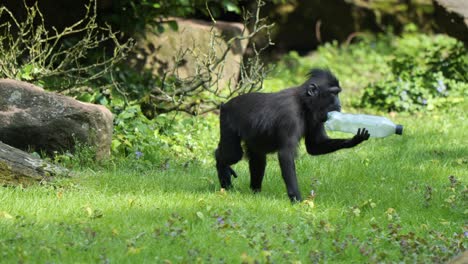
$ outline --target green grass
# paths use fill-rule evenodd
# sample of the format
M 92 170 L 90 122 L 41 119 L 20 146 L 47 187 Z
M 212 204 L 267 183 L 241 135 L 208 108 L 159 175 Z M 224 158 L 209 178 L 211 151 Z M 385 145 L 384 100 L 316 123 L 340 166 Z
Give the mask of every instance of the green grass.
M 234 180 L 235 190 L 226 192 L 220 191 L 213 166 L 198 164 L 161 166 L 157 164 L 145 167 L 135 166 L 129 162 L 96 170 L 86 169 L 78 171 L 75 178 L 44 185 L 25 188 L 11 187 L 0 188 L 0 262 L 9 263 L 128 263 L 212 263 L 267 262 L 284 263 L 300 261 L 304 263 L 319 262 L 412 262 L 425 263 L 446 261 L 467 247 L 468 216 L 467 183 L 468 152 L 466 106 L 444 113 L 438 113 L 394 116 L 394 120 L 405 125 L 404 135 L 370 140 L 355 148 L 317 157 L 307 156 L 302 145 L 297 160 L 297 169 L 302 193 L 305 198 L 313 189 L 317 197 L 304 203 L 291 205 L 288 200 L 275 155 L 269 158 L 263 190 L 260 194 L 252 194 L 249 188 L 248 168 L 244 160 L 234 167 L 240 177 Z M 458 183 L 450 183 L 450 175 L 454 175 Z M 336 133 L 333 136 L 350 136 Z

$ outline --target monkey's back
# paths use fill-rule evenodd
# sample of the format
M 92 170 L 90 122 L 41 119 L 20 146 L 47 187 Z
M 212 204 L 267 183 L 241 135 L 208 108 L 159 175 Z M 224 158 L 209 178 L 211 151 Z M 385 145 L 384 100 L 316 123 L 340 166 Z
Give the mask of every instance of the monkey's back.
M 279 138 L 279 134 L 287 134 L 288 137 L 296 138 L 301 136 L 303 128 L 300 116 L 301 114 L 297 104 L 298 96 L 298 88 L 290 88 L 274 93 L 254 93 L 244 94 L 234 98 L 229 101 L 221 107 L 221 114 L 220 118 L 224 119 L 224 123 L 230 127 L 248 144 L 250 142 L 259 145 L 265 145 L 269 152 L 276 150 L 282 142 L 275 142 L 275 139 Z

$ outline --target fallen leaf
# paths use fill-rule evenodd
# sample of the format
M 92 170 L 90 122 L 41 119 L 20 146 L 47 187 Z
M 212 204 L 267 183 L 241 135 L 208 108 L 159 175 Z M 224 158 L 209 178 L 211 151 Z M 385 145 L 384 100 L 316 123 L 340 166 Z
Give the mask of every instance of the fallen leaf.
M 358 217 L 360 216 L 361 210 L 358 208 L 354 208 L 352 211 L 355 216 Z
M 14 219 L 14 217 L 8 213 L 4 211 L 0 211 L 0 218 L 10 219 Z
M 135 254 L 139 254 L 141 252 L 141 248 L 133 247 L 129 247 L 128 250 L 128 254 L 135 255 Z
M 314 208 L 315 206 L 314 202 L 311 200 L 304 200 L 303 204 L 309 207 L 310 208 Z
M 93 209 L 88 206 L 87 206 L 84 208 L 90 218 L 93 214 Z
M 199 219 L 203 220 L 204 218 L 204 216 L 202 212 L 198 211 L 197 210 L 196 214 Z

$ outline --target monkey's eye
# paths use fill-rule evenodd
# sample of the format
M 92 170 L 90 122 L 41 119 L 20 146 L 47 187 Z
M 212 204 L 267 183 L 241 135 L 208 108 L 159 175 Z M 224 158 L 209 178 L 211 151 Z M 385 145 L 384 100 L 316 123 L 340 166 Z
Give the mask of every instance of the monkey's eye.
M 341 88 L 337 87 L 331 87 L 329 90 L 330 94 L 334 95 L 338 95 L 341 91 Z

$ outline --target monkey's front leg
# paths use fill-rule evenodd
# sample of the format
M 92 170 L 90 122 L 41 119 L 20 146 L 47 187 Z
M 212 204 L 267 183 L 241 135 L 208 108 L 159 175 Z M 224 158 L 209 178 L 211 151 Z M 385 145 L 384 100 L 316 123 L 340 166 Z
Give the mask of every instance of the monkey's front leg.
M 300 201 L 302 200 L 300 192 L 298 186 L 296 174 L 294 157 L 295 151 L 288 148 L 278 151 L 278 157 L 283 178 L 286 185 L 288 195 L 291 201 L 294 202 Z
M 345 148 L 351 148 L 363 142 L 364 141 L 369 139 L 370 135 L 367 129 L 363 128 L 358 130 L 357 134 L 353 138 L 349 139 L 330 139 L 325 133 L 323 136 L 314 138 L 310 137 L 306 137 L 305 141 L 307 152 L 311 155 L 321 155 L 326 154 Z M 314 141 L 310 140 L 313 139 Z

